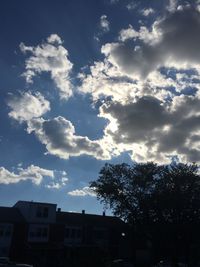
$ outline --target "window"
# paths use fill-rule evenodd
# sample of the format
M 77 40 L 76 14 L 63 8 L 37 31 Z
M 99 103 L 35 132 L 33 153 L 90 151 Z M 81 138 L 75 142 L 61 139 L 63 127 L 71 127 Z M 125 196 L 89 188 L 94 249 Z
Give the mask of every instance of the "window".
M 29 228 L 29 233 L 28 240 L 32 242 L 41 242 L 48 241 L 48 234 L 49 230 L 48 225 L 30 225 Z
M 37 207 L 36 216 L 39 218 L 47 218 L 48 216 L 49 211 L 48 207 L 39 206 Z
M 47 237 L 48 234 L 47 227 L 38 227 L 35 233 L 35 236 L 39 238 L 43 237 Z
M 0 224 L 0 238 L 10 238 L 12 234 L 12 225 L 8 224 Z
M 75 226 L 66 226 L 65 229 L 65 241 L 70 242 L 81 242 L 82 236 L 82 231 L 81 227 Z

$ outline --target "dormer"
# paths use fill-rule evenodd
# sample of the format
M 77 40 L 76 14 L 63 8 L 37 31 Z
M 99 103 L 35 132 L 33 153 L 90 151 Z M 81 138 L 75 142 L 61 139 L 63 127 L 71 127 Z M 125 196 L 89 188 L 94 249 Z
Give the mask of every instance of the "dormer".
M 27 222 L 32 223 L 55 223 L 56 221 L 56 204 L 39 202 L 27 201 L 19 201 L 13 206 L 19 209 L 22 214 L 25 218 Z

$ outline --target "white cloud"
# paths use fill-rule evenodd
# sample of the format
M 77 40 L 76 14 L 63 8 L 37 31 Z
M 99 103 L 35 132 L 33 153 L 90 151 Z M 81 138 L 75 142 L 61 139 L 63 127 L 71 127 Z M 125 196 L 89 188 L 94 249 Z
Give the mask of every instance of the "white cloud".
M 104 45 L 101 50 L 104 55 L 104 60 L 92 64 L 87 70 L 83 70 L 79 75 L 81 83 L 78 91 L 84 94 L 90 93 L 94 101 L 103 101 L 99 110 L 99 116 L 107 119 L 108 123 L 104 130 L 104 136 L 98 140 L 91 140 L 85 136 L 77 135 L 73 124 L 62 116 L 51 119 L 35 118 L 28 120 L 28 133 L 33 132 L 46 148 L 48 153 L 66 159 L 72 156 L 89 155 L 99 159 L 109 159 L 114 155 L 118 155 L 124 151 L 128 151 L 134 160 L 141 161 L 147 161 L 151 160 L 161 163 L 166 163 L 170 161 L 170 157 L 178 155 L 179 159 L 186 162 L 191 161 L 200 162 L 200 129 L 199 125 L 200 117 L 200 66 L 199 62 L 200 58 L 199 50 L 200 40 L 200 22 L 198 10 L 187 6 L 177 6 L 177 1 L 171 1 L 168 10 L 163 18 L 157 19 L 150 28 L 142 26 L 136 31 L 130 24 L 127 29 L 123 29 L 119 32 L 118 41 Z M 83 188 L 70 191 L 68 195 L 87 195 L 88 186 Z M 46 186 L 49 188 L 60 189 L 61 181 L 55 181 Z M 25 75 L 31 78 L 35 75 L 35 71 L 30 68 Z M 53 36 L 47 42 L 58 43 L 62 41 Z M 33 53 L 34 47 L 22 47 L 25 51 Z M 187 97 L 185 90 L 197 90 L 196 94 L 189 92 Z
M 102 51 L 109 62 L 118 68 L 123 73 L 133 77 L 139 77 L 144 79 L 152 72 L 157 70 L 161 67 L 174 67 L 179 69 L 181 68 L 185 69 L 194 67 L 199 68 L 199 62 L 200 56 L 199 51 L 200 37 L 200 27 L 199 12 L 192 8 L 187 7 L 170 14 L 166 17 L 160 20 L 155 21 L 152 26 L 152 30 L 150 32 L 145 26 L 141 27 L 138 33 L 130 27 L 125 31 L 121 31 L 120 38 L 124 41 L 131 38 L 137 38 L 142 41 L 135 46 L 128 43 L 119 42 L 106 44 L 102 47 Z
M 118 36 L 119 41 L 125 42 L 132 39 L 135 41 L 135 40 L 139 40 L 145 43 L 150 45 L 154 45 L 160 41 L 161 37 L 162 34 L 160 30 L 157 29 L 157 23 L 154 23 L 152 27 L 151 31 L 146 27 L 145 26 L 141 26 L 139 30 L 140 31 L 136 31 L 131 24 L 129 27 L 125 29 L 122 29 L 119 33 L 119 38 Z M 136 51 L 140 49 L 140 45 L 136 45 L 134 49 L 134 51 Z M 102 50 L 104 47 L 103 45 Z
M 5 168 L 4 167 L 0 167 L 0 184 L 8 184 L 17 183 L 21 181 L 25 181 L 29 180 L 33 183 L 37 185 L 40 185 L 44 177 L 47 177 L 54 178 L 54 172 L 51 170 L 46 169 L 38 167 L 38 166 L 31 165 L 25 169 L 21 168 L 19 168 L 17 169 L 17 173 L 13 172 L 11 172 Z
M 50 110 L 50 103 L 38 92 L 37 91 L 34 95 L 30 92 L 23 92 L 18 96 L 11 96 L 8 102 L 8 106 L 12 109 L 11 110 L 8 115 L 12 118 L 19 121 L 21 124 L 21 122 L 30 120 L 41 116 Z
M 134 10 L 137 6 L 138 5 L 135 1 L 131 1 L 133 2 L 128 3 L 126 7 L 129 11 Z
M 137 81 L 122 73 L 121 73 L 117 67 L 112 65 L 106 60 L 103 62 L 94 62 L 94 65 L 90 67 L 90 73 L 88 74 L 81 73 L 79 77 L 81 80 L 81 85 L 78 90 L 83 93 L 90 93 L 95 101 L 99 99 L 102 96 L 112 96 L 114 100 L 122 101 L 126 100 L 127 97 L 134 96 L 138 90 L 138 88 L 141 86 L 135 82 Z
M 90 155 L 98 159 L 107 159 L 110 157 L 105 154 L 101 146 L 99 141 L 92 141 L 87 137 L 80 136 L 76 135 L 74 127 L 71 122 L 67 120 L 63 117 L 60 116 L 50 120 L 45 120 L 41 118 L 35 119 L 28 122 L 28 130 L 27 128 L 28 133 L 34 132 L 36 136 L 37 136 L 41 143 L 45 145 L 48 153 L 59 157 L 67 160 L 70 156 L 79 156 L 83 154 Z
M 83 197 L 88 196 L 94 197 L 96 196 L 95 192 L 89 187 L 87 186 L 85 187 L 81 188 L 83 189 L 78 189 L 68 192 L 68 195 L 76 197 L 81 197 L 79 196 Z
M 53 180 L 55 181 L 52 181 L 44 186 L 49 189 L 54 189 L 58 190 L 64 187 L 64 185 L 65 187 L 67 183 L 69 180 L 67 176 L 66 178 L 67 173 L 64 171 L 54 171 L 56 177 L 57 178 Z M 63 175 L 65 176 L 62 176 Z
M 62 185 L 66 185 L 66 183 L 67 183 L 69 179 L 66 177 L 62 177 L 61 180 Z
M 116 125 L 113 131 L 109 124 L 105 130 L 105 136 L 112 136 L 113 142 L 113 146 L 115 146 L 119 153 L 123 151 L 130 151 L 134 160 L 141 161 L 155 161 L 161 163 L 169 161 L 171 156 L 178 155 L 181 160 L 185 162 L 200 162 L 200 127 L 199 123 L 200 117 L 200 99 L 194 96 L 182 96 L 174 97 L 172 103 L 164 103 L 154 97 L 144 96 L 141 98 L 134 102 L 128 102 L 125 104 L 121 104 L 118 102 L 112 102 L 105 104 L 101 107 L 101 115 L 104 117 L 110 118 L 111 124 L 114 118 Z
M 147 9 L 143 9 L 141 13 L 142 13 L 142 15 L 146 17 L 153 14 L 155 12 L 154 9 L 150 8 L 145 8 Z
M 56 43 L 61 45 L 63 43 L 60 37 L 56 34 L 52 34 L 47 38 L 47 42 L 52 44 L 56 44 Z
M 28 83 L 33 83 L 33 77 L 44 72 L 49 72 L 59 92 L 61 98 L 68 99 L 73 93 L 73 86 L 71 82 L 71 73 L 73 65 L 69 59 L 68 51 L 62 46 L 62 41 L 58 35 L 54 34 L 48 37 L 46 42 L 42 43 L 42 44 L 35 47 L 33 46 L 27 46 L 22 43 L 20 44 L 20 48 L 22 52 L 26 54 L 28 53 L 32 54 L 26 59 L 25 66 L 26 70 L 23 75 Z
M 62 186 L 63 185 L 58 182 L 53 182 L 51 183 L 46 185 L 46 188 L 51 189 L 57 189 L 57 190 L 61 188 Z
M 100 19 L 100 25 L 101 29 L 105 32 L 108 32 L 110 29 L 110 24 L 108 20 L 106 15 L 102 15 Z
M 200 40 L 200 23 L 199 14 L 196 8 L 187 5 L 167 13 L 164 18 L 156 20 L 150 29 L 142 25 L 137 32 L 131 25 L 126 29 L 122 29 L 119 34 L 118 42 L 106 44 L 102 48 L 105 57 L 103 61 L 94 63 L 87 73 L 82 72 L 79 76 L 82 83 L 78 90 L 84 93 L 90 93 L 94 101 L 103 100 L 99 115 L 109 121 L 104 131 L 104 137 L 100 140 L 105 153 L 111 156 L 118 155 L 124 151 L 129 151 L 133 159 L 139 161 L 146 161 L 153 160 L 163 164 L 169 162 L 171 157 L 177 155 L 181 161 L 188 162 L 195 161 L 200 163 L 200 129 L 198 124 L 200 112 L 200 66 L 199 62 L 200 58 L 199 50 Z
M 128 25 L 130 26 L 126 29 L 122 29 L 119 34 L 119 40 L 123 42 L 130 39 L 135 39 L 139 37 L 139 32 L 133 29 L 132 25 Z
M 178 4 L 178 0 L 169 0 L 169 2 L 167 6 L 167 10 L 170 12 L 175 12 L 177 9 Z

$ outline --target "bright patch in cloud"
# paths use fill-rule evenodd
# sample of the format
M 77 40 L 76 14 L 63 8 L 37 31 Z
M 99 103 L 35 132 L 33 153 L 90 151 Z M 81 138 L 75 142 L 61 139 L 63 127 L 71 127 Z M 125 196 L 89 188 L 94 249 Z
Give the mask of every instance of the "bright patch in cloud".
M 12 95 L 9 100 L 8 102 L 8 106 L 9 106 L 11 110 L 8 115 L 12 118 L 19 121 L 20 123 L 24 121 L 28 121 L 34 118 L 40 117 L 41 116 L 50 110 L 50 103 L 38 92 L 37 91 L 34 95 L 30 92 L 22 92 L 20 95 L 16 96 Z

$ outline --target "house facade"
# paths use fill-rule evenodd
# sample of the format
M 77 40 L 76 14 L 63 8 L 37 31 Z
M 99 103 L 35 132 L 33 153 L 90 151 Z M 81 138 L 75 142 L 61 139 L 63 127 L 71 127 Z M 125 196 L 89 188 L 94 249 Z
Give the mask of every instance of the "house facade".
M 56 204 L 37 202 L 19 201 L 11 208 L 0 207 L 0 256 L 6 256 L 17 262 L 24 262 L 33 264 L 36 267 L 40 267 L 50 266 L 54 267 L 71 266 L 100 266 L 107 261 L 112 259 L 128 257 L 128 242 L 127 235 L 128 233 L 126 224 L 118 218 L 112 216 L 98 215 L 86 214 L 84 210 L 80 213 L 65 212 L 58 209 Z

